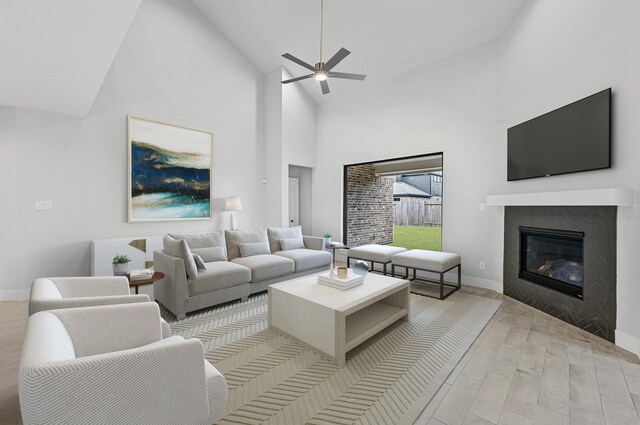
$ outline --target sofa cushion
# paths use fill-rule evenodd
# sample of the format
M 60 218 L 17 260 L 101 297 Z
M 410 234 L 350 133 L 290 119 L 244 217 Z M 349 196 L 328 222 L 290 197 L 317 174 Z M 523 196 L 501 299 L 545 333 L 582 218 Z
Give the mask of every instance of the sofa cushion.
M 280 250 L 285 251 L 297 249 L 301 249 L 305 248 L 303 239 L 293 238 L 289 239 L 284 239 L 279 241 L 280 246 Z
M 239 245 L 241 257 L 246 257 L 263 254 L 269 254 L 271 253 L 269 249 L 269 245 L 266 241 L 264 242 L 243 243 Z
M 226 249 L 225 234 L 221 230 L 216 232 L 200 233 L 174 234 L 170 233 L 169 235 L 176 239 L 182 239 L 186 240 L 190 248 L 193 249 L 217 247 L 222 247 L 224 251 L 226 260 Z
M 232 260 L 241 256 L 239 248 L 239 245 L 243 243 L 266 242 L 268 241 L 266 229 L 262 228 L 261 229 L 244 231 L 232 230 L 226 230 L 225 235 L 227 250 L 227 255 L 229 260 Z
M 392 264 L 399 266 L 439 272 L 445 272 L 456 266 L 461 264 L 461 257 L 459 254 L 419 249 L 415 249 L 397 254 L 392 258 Z
M 349 249 L 347 252 L 348 257 L 383 263 L 388 263 L 394 255 L 407 250 L 406 248 L 385 245 L 373 244 L 369 244 Z
M 197 269 L 200 270 L 206 270 L 206 266 L 205 262 L 201 256 L 197 254 L 193 254 L 193 257 L 196 264 Z
M 232 262 L 246 267 L 251 270 L 251 282 L 258 282 L 286 275 L 294 272 L 295 268 L 295 264 L 293 260 L 280 256 L 269 254 L 262 254 L 249 257 L 234 258 Z
M 230 262 L 217 261 L 215 262 L 206 263 L 207 270 L 201 270 L 196 278 L 188 280 L 189 295 L 194 296 L 232 287 L 236 285 L 248 283 L 251 278 L 251 273 L 249 269 L 240 265 Z
M 322 267 L 328 267 L 332 260 L 332 256 L 329 252 L 325 251 L 312 250 L 302 248 L 304 249 L 297 249 L 282 251 L 273 254 L 294 260 L 295 266 L 295 272 L 300 272 Z
M 226 251 L 226 247 L 210 247 L 206 248 L 192 248 L 191 251 L 194 254 L 201 256 L 205 262 L 223 261 L 227 261 Z
M 274 253 L 281 250 L 280 241 L 287 239 L 300 239 L 300 240 L 304 246 L 302 231 L 301 230 L 301 226 L 294 226 L 296 227 L 284 228 L 267 228 L 267 231 L 270 247 L 271 252 Z
M 196 264 L 187 242 L 185 239 L 174 239 L 171 235 L 166 235 L 163 240 L 164 251 L 169 255 L 183 259 L 187 277 L 194 280 L 198 274 Z

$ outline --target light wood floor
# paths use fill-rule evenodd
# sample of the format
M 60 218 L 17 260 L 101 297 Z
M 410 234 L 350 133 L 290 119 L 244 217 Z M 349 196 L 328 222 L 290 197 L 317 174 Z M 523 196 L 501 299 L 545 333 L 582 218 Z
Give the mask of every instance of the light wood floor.
M 638 413 L 640 409 L 640 360 L 634 355 L 609 342 L 496 292 L 472 287 L 463 287 L 464 292 L 502 300 L 503 304 L 416 422 L 421 425 L 473 425 L 488 424 L 509 425 L 602 424 L 613 425 L 640 424 Z
M 0 302 L 0 425 L 7 425 L 22 424 L 18 398 L 18 369 L 23 337 L 28 313 L 28 304 L 25 300 L 21 302 Z
M 481 296 L 501 299 L 504 303 L 415 423 L 422 425 L 459 425 L 482 424 L 506 425 L 603 424 L 611 425 L 634 424 L 640 425 L 638 414 L 640 407 L 640 362 L 637 357 L 610 343 L 509 298 L 487 290 L 464 286 L 462 291 Z M 27 302 L 0 302 L 1 341 L 0 352 L 0 424 L 21 424 L 17 391 L 17 371 L 27 313 Z

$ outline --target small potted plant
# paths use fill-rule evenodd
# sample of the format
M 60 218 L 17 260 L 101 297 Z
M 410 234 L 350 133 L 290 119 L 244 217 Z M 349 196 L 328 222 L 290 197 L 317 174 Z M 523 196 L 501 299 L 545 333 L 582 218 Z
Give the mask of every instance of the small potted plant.
M 126 254 L 124 255 L 117 255 L 113 258 L 112 263 L 114 276 L 126 276 L 128 269 L 128 264 L 131 260 Z
M 325 247 L 328 247 L 330 245 L 332 236 L 330 233 L 325 233 L 323 237 L 324 237 L 324 243 Z

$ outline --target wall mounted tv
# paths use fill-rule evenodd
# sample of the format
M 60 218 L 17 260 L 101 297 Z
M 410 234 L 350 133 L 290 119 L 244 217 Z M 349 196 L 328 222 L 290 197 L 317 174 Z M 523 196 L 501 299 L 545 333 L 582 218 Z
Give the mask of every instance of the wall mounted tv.
M 507 180 L 509 181 L 585 171 L 607 168 L 611 168 L 611 88 L 605 90 L 515 126 L 508 129 L 508 151 Z

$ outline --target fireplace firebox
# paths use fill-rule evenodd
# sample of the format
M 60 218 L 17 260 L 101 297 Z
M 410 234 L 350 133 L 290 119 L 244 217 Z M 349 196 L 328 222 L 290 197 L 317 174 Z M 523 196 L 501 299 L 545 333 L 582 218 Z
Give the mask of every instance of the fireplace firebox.
M 584 277 L 584 232 L 547 229 L 520 226 L 520 261 L 519 278 L 563 293 L 578 298 L 583 299 Z

